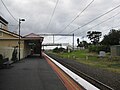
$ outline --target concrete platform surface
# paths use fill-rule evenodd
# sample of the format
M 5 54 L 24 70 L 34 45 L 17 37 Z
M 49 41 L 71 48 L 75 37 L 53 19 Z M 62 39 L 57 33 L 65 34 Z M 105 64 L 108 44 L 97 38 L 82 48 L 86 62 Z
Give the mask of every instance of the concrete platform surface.
M 27 58 L 19 62 L 12 65 L 14 67 L 12 67 L 8 69 L 0 69 L 0 90 L 66 90 L 66 88 L 61 81 L 54 71 L 53 71 L 45 59 L 41 59 L 37 57 L 33 57 L 35 58 Z

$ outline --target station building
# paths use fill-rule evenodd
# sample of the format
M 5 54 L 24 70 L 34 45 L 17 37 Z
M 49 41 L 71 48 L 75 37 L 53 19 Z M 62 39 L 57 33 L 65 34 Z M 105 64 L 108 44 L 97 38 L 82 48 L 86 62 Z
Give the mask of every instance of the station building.
M 8 23 L 5 19 L 0 16 L 0 54 L 2 54 L 4 58 L 9 58 L 9 60 L 11 60 L 14 49 L 14 48 L 19 46 L 18 43 L 19 45 L 18 41 L 19 43 L 19 35 L 8 30 Z M 39 54 L 41 57 L 41 51 L 42 43 L 44 38 L 36 34 L 32 33 L 29 34 L 24 36 L 20 36 L 20 54 L 20 59 L 27 57 L 29 55 L 31 55 L 31 53 L 34 54 Z M 17 51 L 18 52 L 19 49 L 17 47 Z M 19 56 L 18 53 L 17 54 L 17 58 Z

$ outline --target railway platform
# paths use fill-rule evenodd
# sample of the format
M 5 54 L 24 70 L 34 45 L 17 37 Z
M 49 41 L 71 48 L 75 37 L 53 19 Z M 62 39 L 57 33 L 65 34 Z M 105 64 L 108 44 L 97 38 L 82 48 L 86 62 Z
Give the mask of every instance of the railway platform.
M 29 57 L 31 58 L 27 58 L 14 64 L 12 64 L 12 67 L 8 69 L 0 69 L 0 90 L 67 90 L 65 86 L 58 76 L 57 75 L 50 66 L 45 59 L 41 59 L 38 57 Z

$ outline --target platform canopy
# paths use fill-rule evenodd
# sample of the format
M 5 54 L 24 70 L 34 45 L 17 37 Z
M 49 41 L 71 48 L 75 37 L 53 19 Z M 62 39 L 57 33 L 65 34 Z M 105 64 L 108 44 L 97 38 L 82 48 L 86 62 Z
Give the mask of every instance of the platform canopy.
M 33 53 L 34 51 L 34 54 L 40 54 L 40 56 L 42 56 L 41 53 L 42 49 L 41 51 L 42 45 L 42 44 L 44 37 L 42 37 L 39 35 L 33 33 L 29 33 L 31 34 L 26 35 L 21 38 L 22 39 L 24 40 L 25 47 L 28 47 L 26 48 L 28 52 L 28 49 L 30 51 L 31 49 Z
M 42 37 L 36 34 L 32 33 L 29 34 L 22 37 L 23 40 L 40 40 L 40 42 L 43 42 L 44 37 Z

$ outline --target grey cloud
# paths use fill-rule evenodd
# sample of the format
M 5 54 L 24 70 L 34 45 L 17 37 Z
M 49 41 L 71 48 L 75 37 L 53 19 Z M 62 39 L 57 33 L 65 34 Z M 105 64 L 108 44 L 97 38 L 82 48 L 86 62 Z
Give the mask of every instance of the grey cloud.
M 88 3 L 90 3 L 90 0 L 59 0 L 59 2 L 49 27 L 47 30 L 47 26 L 49 22 L 50 18 L 56 3 L 56 0 L 4 0 L 5 3 L 8 8 L 11 12 L 17 19 L 21 18 L 25 18 L 27 20 L 24 22 L 22 22 L 22 32 L 21 32 L 23 35 L 31 32 L 36 33 L 58 33 L 65 28 L 66 25 L 70 23 L 71 19 L 72 21 L 76 15 L 85 8 Z M 81 26 L 98 16 L 109 10 L 114 7 L 118 5 L 120 2 L 119 0 L 94 0 L 93 4 L 86 10 L 85 11 L 85 12 L 76 19 L 63 33 L 69 33 L 80 26 Z M 91 27 L 111 16 L 120 11 L 117 8 L 116 10 L 103 17 L 88 25 L 74 32 L 76 34 L 81 33 L 79 34 L 80 36 L 82 31 L 83 32 L 82 35 L 86 35 L 86 30 Z M 8 13 L 0 1 L 0 10 L 4 16 L 4 18 L 10 23 L 8 24 L 13 24 L 17 25 L 18 23 L 13 20 L 13 19 Z M 102 30 L 111 27 L 112 21 L 112 20 L 92 29 L 97 30 Z M 117 24 L 118 24 L 118 17 L 115 17 L 114 20 L 114 25 Z M 10 28 L 11 31 L 15 31 L 12 29 L 16 29 L 16 27 L 12 28 Z

